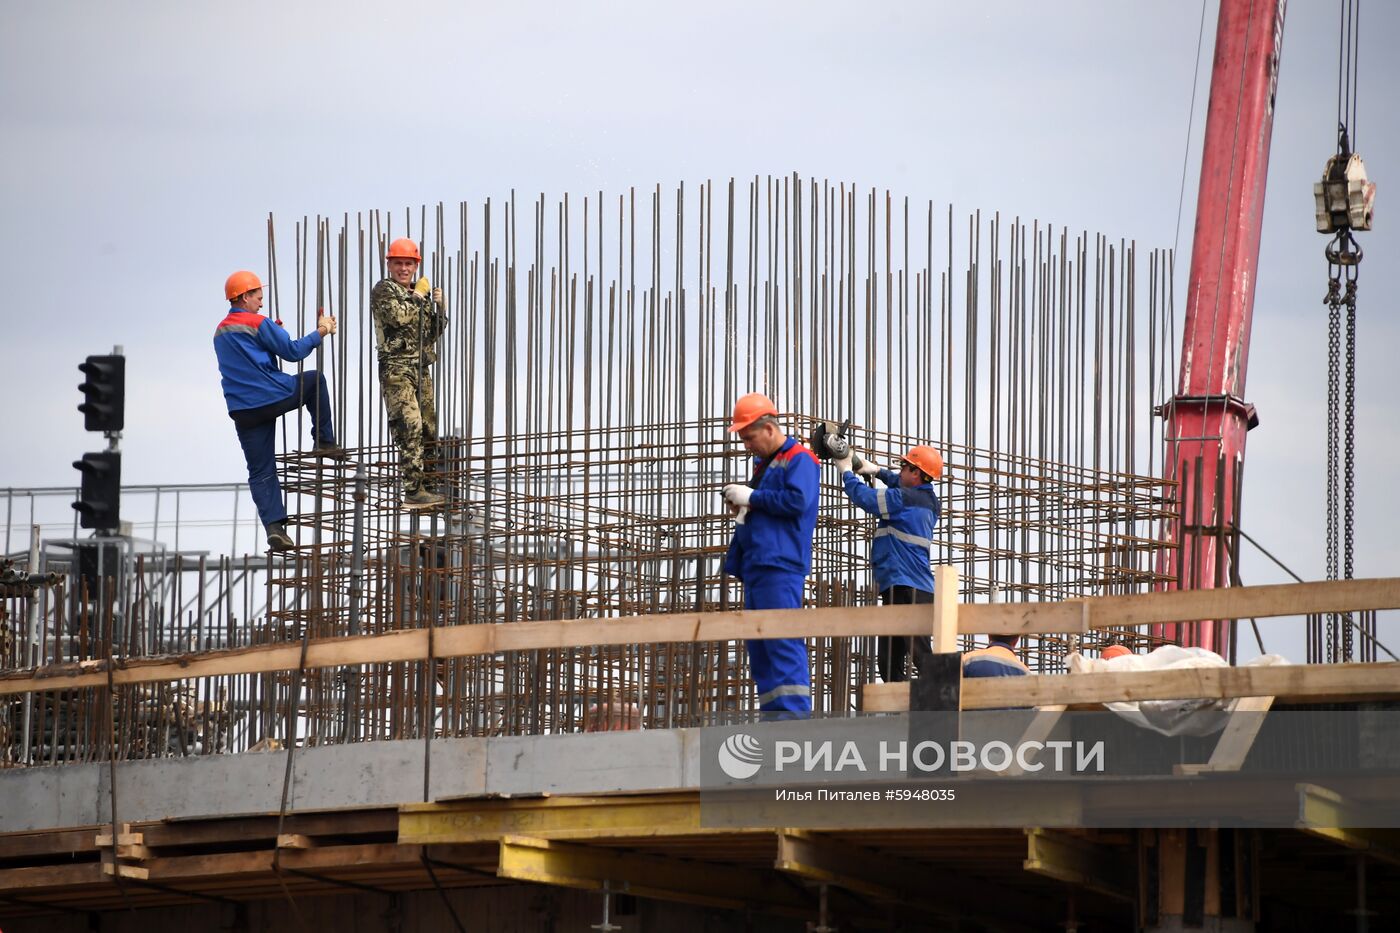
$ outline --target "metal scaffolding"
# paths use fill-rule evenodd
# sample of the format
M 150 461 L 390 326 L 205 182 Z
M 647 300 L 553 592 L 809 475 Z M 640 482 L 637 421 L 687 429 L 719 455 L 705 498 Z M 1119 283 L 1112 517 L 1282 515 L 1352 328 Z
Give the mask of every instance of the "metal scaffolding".
M 750 390 L 771 395 L 791 432 L 804 439 L 817 420 L 850 418 L 856 448 L 888 464 L 917 442 L 937 445 L 947 461 L 934 561 L 960 567 L 964 600 L 1038 601 L 1163 588 L 1159 558 L 1175 516 L 1176 486 L 1157 478 L 1160 430 L 1147 413 L 1171 392 L 1171 254 L 1152 250 L 1142 277 L 1136 244 L 1015 220 L 955 217 L 881 192 L 790 177 L 527 204 L 533 221 L 519 227 L 516 199 L 397 214 L 370 212 L 294 223 L 294 283 L 281 280 L 276 222 L 268 218 L 270 313 L 295 334 L 312 328 L 319 310 L 339 317 L 340 332 L 305 362 L 329 375 L 338 434 L 352 454 L 344 464 L 310 457 L 304 416 L 284 419 L 281 473 L 298 547 L 288 555 L 161 555 L 128 548 L 101 590 L 49 548 L 44 562 L 73 572 L 65 590 L 9 599 L 12 621 L 38 599 L 41 630 L 7 642 L 6 667 L 23 666 L 22 649 L 51 663 L 384 632 L 407 628 L 739 608 L 742 592 L 720 569 L 732 528 L 718 492 L 750 471 L 740 444 L 723 429 L 734 398 Z M 255 675 L 37 698 L 28 734 L 8 743 L 10 762 L 235 751 L 289 738 L 320 743 L 435 735 L 515 734 L 708 723 L 747 716 L 754 705 L 741 644 L 510 652 L 493 658 L 374 665 L 309 676 Z M 450 324 L 434 368 L 442 440 L 431 455 L 450 502 L 442 513 L 407 513 L 400 507 L 397 459 L 379 396 L 368 302 L 389 239 L 402 234 L 420 239 L 427 274 L 446 291 Z M 824 478 L 807 605 L 864 605 L 875 600 L 867 555 L 873 522 L 850 506 L 832 474 Z M 873 679 L 873 645 L 847 638 L 812 643 L 814 709 L 836 715 L 855 709 L 860 685 Z M 1071 643 L 1040 638 L 1021 649 L 1033 670 L 1057 670 Z M 111 701 L 113 729 L 85 732 Z

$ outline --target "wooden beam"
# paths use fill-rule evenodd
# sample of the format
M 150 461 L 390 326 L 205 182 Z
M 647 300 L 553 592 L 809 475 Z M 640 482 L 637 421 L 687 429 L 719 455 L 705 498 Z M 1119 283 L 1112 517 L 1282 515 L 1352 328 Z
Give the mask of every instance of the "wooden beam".
M 320 844 L 311 837 L 303 834 L 293 833 L 284 833 L 277 836 L 276 844 L 279 849 L 291 849 L 295 850 L 315 848 Z
M 152 858 L 142 863 L 152 881 L 178 881 L 261 874 L 272 871 L 274 853 L 268 850 L 246 851 Z M 372 843 L 359 845 L 320 846 L 305 850 L 289 849 L 281 852 L 280 863 L 283 867 L 314 871 L 323 871 L 391 865 L 407 866 L 420 862 L 419 850 L 394 843 Z
M 959 572 L 955 566 L 941 565 L 934 568 L 935 587 L 932 618 L 931 647 L 934 654 L 958 652 L 959 648 L 958 641 L 958 618 Z
M 1038 746 L 1049 739 L 1050 735 L 1061 721 L 1066 708 L 1063 704 L 1041 707 L 1034 715 L 1017 742 L 1013 744 L 1013 748 L 1024 748 L 1032 742 Z M 1024 772 L 1018 760 L 1013 760 L 1007 768 L 1000 772 L 983 772 L 979 770 L 979 774 L 991 773 L 1007 777 L 1021 776 Z M 1032 762 L 1037 758 L 1038 754 L 1031 757 Z
M 1353 803 L 1330 789 L 1311 784 L 1298 784 L 1299 816 L 1295 827 L 1311 835 L 1330 840 L 1341 845 L 1395 865 L 1400 865 L 1400 828 L 1367 828 L 1362 805 Z
M 136 823 L 134 827 L 145 836 L 145 844 L 153 848 L 215 845 L 227 843 L 263 842 L 271 845 L 278 832 L 278 819 L 275 815 Z M 380 808 L 368 810 L 340 811 L 286 815 L 284 831 L 311 836 L 381 836 L 392 839 L 397 832 L 399 815 L 397 808 Z
M 1065 675 L 1028 675 L 1023 677 L 971 678 L 963 680 L 962 703 L 963 710 L 1091 704 L 1145 700 L 1206 698 L 1211 699 L 1274 696 L 1280 701 L 1340 701 L 1400 695 L 1400 662 L 1378 663 L 1202 668 Z M 868 712 L 895 712 L 909 709 L 907 683 L 864 685 L 862 709 Z
M 1099 629 L 1109 627 L 1132 627 L 1162 623 L 1231 618 L 1264 618 L 1334 612 L 1400 608 L 1400 577 L 1220 588 L 1205 590 L 1176 590 L 1143 594 L 1097 597 L 1087 600 L 1092 628 Z
M 1240 770 L 1261 728 L 1267 713 L 1275 700 L 1273 696 L 1259 697 L 1246 697 L 1239 699 L 1226 724 L 1208 762 L 1203 764 L 1179 764 L 1173 767 L 1176 774 L 1200 774 L 1216 772 L 1232 772 Z
M 0 891 L 17 895 L 23 892 L 55 888 L 67 888 L 106 883 L 102 864 L 98 860 L 76 864 L 0 869 Z
M 102 875 L 111 876 L 117 876 L 139 880 L 147 880 L 149 876 L 149 869 L 142 867 L 119 863 L 115 864 L 109 861 L 102 861 Z
M 1027 840 L 1027 856 L 1023 864 L 1027 871 L 1081 887 L 1124 901 L 1135 901 L 1137 890 L 1136 873 L 1128 869 L 1129 864 L 1135 864 L 1135 857 L 1129 858 L 1120 850 L 1090 842 L 1084 839 L 1036 828 L 1029 828 L 1025 830 Z
M 0 852 L 8 860 L 45 855 L 60 855 L 69 856 L 79 852 L 91 852 L 96 850 L 94 827 L 61 830 L 0 834 Z
M 610 889 L 640 896 L 729 909 L 754 909 L 804 917 L 813 915 L 812 899 L 791 886 L 775 882 L 770 872 L 713 863 L 634 854 L 616 850 L 515 835 L 500 840 L 499 878 L 592 890 Z
M 905 605 L 789 610 L 737 611 L 635 616 L 616 619 L 505 623 L 440 627 L 433 630 L 434 656 L 440 659 L 498 654 L 508 651 L 609 645 L 682 643 L 767 638 L 856 637 L 876 635 L 922 635 L 929 631 L 927 606 Z M 1400 577 L 1196 591 L 1176 591 L 1037 604 L 967 604 L 957 607 L 960 634 L 1075 632 L 1209 618 L 1264 617 L 1333 611 L 1400 608 Z M 297 669 L 300 658 L 300 644 L 286 643 L 184 655 L 121 660 L 112 671 L 112 682 L 119 685 L 237 674 L 267 673 Z M 308 646 L 307 669 L 427 659 L 428 630 L 416 629 L 375 635 L 316 639 Z M 107 678 L 105 659 L 0 673 L 0 696 L 27 692 L 105 686 Z
M 132 832 L 129 824 L 124 824 L 122 832 L 118 834 L 117 845 L 140 845 L 144 843 L 144 835 L 139 832 Z M 95 835 L 94 845 L 97 847 L 110 848 L 113 843 L 112 833 L 108 832 Z

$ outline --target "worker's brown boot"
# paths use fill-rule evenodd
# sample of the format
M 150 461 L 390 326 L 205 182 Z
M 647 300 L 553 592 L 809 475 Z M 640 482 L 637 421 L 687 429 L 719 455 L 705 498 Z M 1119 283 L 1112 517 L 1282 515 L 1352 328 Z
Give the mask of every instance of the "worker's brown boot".
M 403 502 L 404 507 L 408 509 L 420 509 L 429 510 L 443 507 L 446 502 L 445 498 L 439 493 L 426 489 L 419 489 L 405 495 Z
M 267 538 L 269 549 L 275 552 L 281 552 L 293 549 L 296 544 L 287 532 L 285 520 L 271 523 L 267 527 Z

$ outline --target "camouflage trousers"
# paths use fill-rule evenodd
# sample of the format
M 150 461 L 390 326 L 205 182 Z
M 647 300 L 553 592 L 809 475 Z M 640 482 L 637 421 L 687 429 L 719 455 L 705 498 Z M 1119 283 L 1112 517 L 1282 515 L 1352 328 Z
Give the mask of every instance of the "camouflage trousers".
M 430 369 L 425 365 L 420 378 L 417 363 L 381 362 L 379 369 L 382 396 L 389 416 L 390 433 L 398 449 L 402 482 L 406 495 L 436 484 L 425 480 L 424 461 L 425 448 L 435 448 L 437 439 L 437 424 L 433 384 Z

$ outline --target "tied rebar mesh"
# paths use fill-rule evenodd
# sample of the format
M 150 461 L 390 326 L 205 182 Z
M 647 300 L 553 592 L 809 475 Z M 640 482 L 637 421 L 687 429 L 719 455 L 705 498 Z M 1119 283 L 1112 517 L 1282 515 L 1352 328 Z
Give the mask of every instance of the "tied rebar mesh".
M 372 212 L 296 222 L 292 282 L 273 268 L 271 309 L 296 336 L 323 310 L 341 322 L 320 360 L 331 381 L 337 435 L 353 454 L 346 464 L 310 458 L 305 420 L 284 419 L 282 477 L 299 549 L 285 557 L 230 556 L 127 570 L 112 586 L 131 592 L 177 574 L 199 601 L 126 597 L 111 646 L 69 633 L 103 608 L 69 590 L 45 603 L 44 660 L 149 654 L 383 632 L 406 628 L 716 610 L 742 606 L 741 586 L 720 569 L 733 526 L 719 499 L 722 484 L 744 480 L 751 468 L 725 417 L 739 394 L 763 390 L 775 400 L 791 433 L 805 439 L 816 419 L 852 420 L 855 447 L 889 466 L 913 443 L 933 443 L 947 460 L 933 561 L 960 567 L 964 601 L 1038 601 L 1162 588 L 1155 558 L 1175 517 L 1175 486 L 1156 478 L 1160 434 L 1147 413 L 1171 391 L 1170 253 L 1152 250 L 1142 277 L 1136 244 L 993 215 L 955 223 L 952 210 L 795 176 L 603 197 L 496 201 L 398 214 Z M 300 696 L 298 735 L 308 742 L 683 726 L 746 717 L 755 706 L 741 643 L 566 649 L 308 672 Z M 414 515 L 401 509 L 397 462 L 379 395 L 369 297 L 390 238 L 418 238 L 427 275 L 446 290 L 449 325 L 433 368 L 442 441 L 431 455 L 450 508 Z M 116 729 L 147 732 L 127 755 L 232 752 L 277 742 L 292 694 L 290 674 L 214 678 L 116 691 Z M 876 598 L 867 555 L 874 520 L 854 510 L 827 469 L 805 602 L 812 606 L 872 604 Z M 875 676 L 869 639 L 812 639 L 814 708 L 837 715 L 856 708 L 859 686 Z M 99 720 L 97 690 L 45 697 L 30 743 L 57 760 L 103 755 L 103 745 L 68 723 Z M 1023 646 L 1032 670 L 1057 670 L 1071 640 L 1049 637 Z M 269 218 L 269 255 L 286 248 Z

